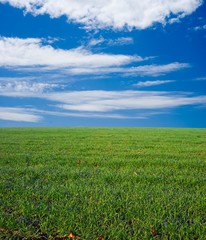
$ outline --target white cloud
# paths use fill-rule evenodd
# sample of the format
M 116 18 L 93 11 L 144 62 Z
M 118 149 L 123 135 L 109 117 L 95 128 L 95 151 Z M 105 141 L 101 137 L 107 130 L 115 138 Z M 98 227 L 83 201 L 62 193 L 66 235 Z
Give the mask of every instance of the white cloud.
M 30 113 L 30 110 L 23 108 L 4 107 L 0 107 L 0 120 L 14 121 L 23 122 L 39 122 L 42 118 L 42 117 L 35 114 Z
M 22 39 L 18 38 L 10 38 L 0 37 L 0 67 L 9 67 L 15 70 L 30 72 L 36 71 L 37 72 L 50 72 L 57 69 L 59 73 L 75 75 L 85 75 L 90 74 L 97 75 L 114 73 L 118 73 L 130 75 L 147 75 L 156 76 L 175 71 L 189 67 L 188 63 L 180 63 L 176 62 L 162 65 L 146 65 L 134 67 L 130 67 L 129 64 L 133 64 L 150 59 L 152 57 L 147 57 L 143 58 L 137 55 L 133 56 L 129 55 L 116 54 L 94 53 L 81 47 L 69 50 L 56 49 L 46 43 L 45 40 L 33 38 Z
M 13 82 L 18 81 L 16 82 L 21 81 L 29 81 L 37 79 L 36 77 L 0 77 L 0 85 L 2 83 Z
M 102 112 L 107 112 L 121 110 L 137 110 L 141 109 L 148 110 L 153 110 L 173 108 L 182 106 L 200 104 L 206 104 L 206 96 L 190 96 L 183 94 L 164 92 L 138 91 L 121 91 L 117 92 L 113 91 L 80 91 L 76 92 L 65 92 L 60 94 L 56 93 L 49 93 L 44 97 L 48 100 L 63 103 L 56 106 L 63 109 L 75 111 Z
M 10 121 L 23 122 L 29 122 L 34 123 L 39 122 L 44 118 L 47 116 L 64 117 L 68 117 L 89 118 L 97 118 L 108 119 L 106 118 L 115 119 L 146 119 L 150 116 L 160 114 L 162 114 L 162 112 L 151 112 L 143 113 L 141 112 L 133 116 L 129 116 L 125 114 L 113 113 L 106 113 L 84 112 L 75 112 L 48 110 L 43 110 L 34 108 L 30 108 L 8 107 L 0 107 L 0 120 Z
M 0 91 L 7 91 L 24 92 L 44 92 L 44 91 L 53 89 L 59 87 L 61 87 L 61 85 L 49 83 L 43 83 L 39 82 L 29 83 L 25 81 L 15 81 L 13 82 L 8 82 L 0 83 Z
M 120 46 L 133 44 L 134 42 L 133 38 L 129 37 L 122 37 L 114 39 L 106 39 L 101 36 L 100 38 L 93 38 L 89 40 L 88 46 L 95 46 L 104 44 L 110 46 Z
M 49 115 L 63 117 L 73 117 L 90 118 L 105 118 L 122 119 L 147 119 L 149 115 L 162 114 L 159 112 L 143 113 L 138 114 L 134 116 L 129 116 L 125 114 L 120 114 L 104 113 L 86 112 L 70 112 L 66 111 L 62 112 L 58 111 L 52 111 L 38 110 L 36 109 L 35 111 L 40 114 L 45 115 Z
M 109 46 L 116 46 L 129 45 L 134 43 L 134 42 L 133 38 L 129 37 L 119 37 L 121 38 L 113 39 L 109 39 L 107 42 Z
M 203 2 L 202 0 L 143 0 L 109 0 L 111 1 L 93 0 L 88 1 L 82 0 L 58 0 L 60 1 L 49 0 L 0 0 L 1 3 L 8 3 L 15 7 L 24 9 L 25 12 L 29 12 L 35 15 L 49 14 L 51 18 L 57 18 L 61 16 L 66 16 L 70 22 L 71 21 L 83 24 L 90 28 L 105 28 L 110 27 L 116 29 L 120 29 L 125 28 L 130 29 L 134 28 L 143 29 L 150 27 L 155 23 L 160 23 L 164 24 L 167 22 L 172 22 L 172 18 L 176 19 L 180 16 L 182 17 L 190 14 L 196 10 Z
M 59 79 L 60 75 L 54 76 L 43 74 L 44 75 L 33 77 L 35 76 L 19 77 L 0 77 L 0 92 L 7 92 L 24 93 L 22 92 L 29 94 L 33 93 L 46 92 L 56 89 L 62 89 L 64 88 L 64 84 L 60 83 L 61 82 Z M 54 81 L 53 77 L 58 79 L 58 84 Z
M 79 67 L 83 66 L 87 68 L 96 67 L 96 68 L 101 67 L 119 66 L 131 63 L 137 61 L 142 61 L 143 59 L 141 57 L 137 56 L 106 54 L 101 53 L 99 54 L 95 54 L 85 49 L 81 48 L 71 49 L 72 50 L 55 49 L 49 45 L 43 45 L 43 39 L 29 38 L 25 39 L 15 38 L 10 38 L 0 37 L 0 65 L 5 67 L 10 66 L 47 66 L 56 68 L 61 67 Z
M 204 77 L 199 77 L 194 80 L 198 80 L 202 81 L 206 80 L 206 76 Z
M 43 93 L 39 92 L 35 92 L 3 91 L 0 90 L 0 95 L 2 96 L 32 98 L 47 100 L 50 108 L 57 109 L 64 111 L 56 115 L 63 116 L 105 118 L 147 118 L 148 112 L 153 111 L 157 112 L 185 106 L 206 105 L 206 96 L 202 95 L 196 96 L 190 93 L 179 92 L 141 91 L 99 91 L 95 90 L 91 91 L 55 92 L 49 92 Z M 2 117 L 9 116 L 10 112 L 12 112 L 12 116 L 17 118 L 22 116 L 21 112 L 6 111 L 6 115 L 1 114 Z M 41 114 L 42 111 L 33 111 L 26 119 L 29 117 L 35 117 L 35 113 Z M 38 117 L 30 119 L 38 120 Z M 143 112 L 138 116 L 139 111 Z M 46 114 L 45 110 L 42 114 Z M 52 114 L 50 111 L 47 114 Z M 127 112 L 132 111 L 134 112 Z
M 127 73 L 130 74 L 139 73 L 137 74 L 145 76 L 147 75 L 156 76 L 164 74 L 169 72 L 173 72 L 182 69 L 191 67 L 190 66 L 190 65 L 186 63 L 183 63 L 175 62 L 173 63 L 161 65 L 146 65 L 130 68 L 132 69 L 128 69 Z
M 194 31 L 206 30 L 206 24 L 204 25 L 200 25 L 193 28 Z
M 137 82 L 139 83 L 133 85 L 133 86 L 138 87 L 147 87 L 159 85 L 169 83 L 174 82 L 174 80 L 156 80 L 152 81 L 146 81 L 142 82 L 144 81 Z
M 122 74 L 126 76 L 157 76 L 164 75 L 164 74 L 176 71 L 187 68 L 191 67 L 190 66 L 189 64 L 185 63 L 174 62 L 174 63 L 159 65 L 152 64 L 150 65 L 144 65 L 135 67 L 125 68 L 121 67 L 117 67 L 89 68 L 84 68 L 86 67 L 78 68 L 73 68 L 65 70 L 67 73 L 76 75 L 93 74 L 99 75 L 104 74 L 114 73 L 118 73 Z
M 93 38 L 89 40 L 88 46 L 94 46 L 99 45 L 105 42 L 107 40 L 105 38 L 101 37 L 99 38 Z

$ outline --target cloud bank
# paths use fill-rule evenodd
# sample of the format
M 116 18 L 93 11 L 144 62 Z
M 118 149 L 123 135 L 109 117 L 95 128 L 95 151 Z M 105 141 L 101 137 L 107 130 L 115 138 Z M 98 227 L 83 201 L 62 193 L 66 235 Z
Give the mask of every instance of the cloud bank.
M 68 20 L 74 22 L 82 24 L 91 29 L 97 28 L 102 29 L 102 28 L 123 29 L 125 28 L 130 30 L 131 28 L 144 29 L 151 27 L 155 23 L 159 23 L 163 24 L 175 22 L 179 19 L 194 12 L 203 2 L 202 0 L 143 0 L 112 0 L 108 1 L 96 0 L 87 1 L 83 0 L 61 0 L 57 1 L 51 0 L 0 0 L 1 3 L 9 3 L 11 6 L 23 9 L 25 13 L 31 13 L 35 15 L 40 15 L 47 14 L 52 18 L 58 18 L 62 16 L 66 16 Z
M 28 122 L 40 122 L 45 116 L 68 117 L 96 118 L 131 119 L 145 119 L 149 118 L 153 115 L 160 114 L 164 114 L 173 109 L 188 106 L 193 107 L 206 105 L 206 95 L 196 95 L 191 93 L 181 92 L 155 91 L 135 91 L 131 90 L 123 91 L 105 91 L 101 90 L 83 91 L 58 91 L 42 92 L 41 89 L 37 92 L 23 88 L 18 88 L 14 85 L 12 90 L 10 85 L 9 88 L 0 89 L 0 97 L 6 97 L 23 98 L 27 99 L 34 98 L 44 101 L 50 110 L 41 109 L 41 108 L 28 107 L 24 108 L 14 107 L 0 107 L 0 120 L 6 120 Z

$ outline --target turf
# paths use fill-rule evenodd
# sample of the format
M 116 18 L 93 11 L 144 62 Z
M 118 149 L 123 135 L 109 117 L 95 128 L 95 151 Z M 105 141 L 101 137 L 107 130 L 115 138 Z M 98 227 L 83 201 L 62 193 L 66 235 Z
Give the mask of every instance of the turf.
M 121 128 L 30 128 L 14 129 L 0 129 L 0 239 L 66 239 L 79 237 L 83 240 L 108 239 L 114 240 L 163 239 L 206 240 L 206 129 L 155 129 Z M 71 231 L 76 234 L 72 236 Z

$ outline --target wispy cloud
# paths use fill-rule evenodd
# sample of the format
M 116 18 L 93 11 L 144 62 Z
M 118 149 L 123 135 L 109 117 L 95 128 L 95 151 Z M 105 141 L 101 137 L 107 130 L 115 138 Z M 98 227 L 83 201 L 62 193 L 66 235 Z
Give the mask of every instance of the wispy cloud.
M 49 83 L 34 82 L 32 83 L 24 81 L 15 81 L 13 82 L 7 82 L 1 83 L 0 81 L 0 91 L 7 91 L 24 92 L 42 92 L 50 90 L 56 88 L 60 88 L 64 85 Z
M 185 63 L 174 62 L 174 63 L 159 65 L 151 64 L 153 65 L 145 65 L 131 68 L 130 70 L 129 68 L 127 72 L 126 70 L 126 74 L 136 74 L 144 76 L 154 76 L 163 75 L 167 73 L 177 71 L 182 69 L 189 68 L 191 64 Z
M 108 118 L 115 119 L 146 119 L 150 116 L 152 115 L 163 114 L 160 112 L 156 112 L 140 113 L 133 116 L 126 115 L 126 114 L 108 113 L 102 113 L 90 112 L 84 111 L 86 112 L 64 111 L 50 111 L 40 110 L 36 109 L 35 112 L 44 116 L 46 115 L 62 117 L 68 117 L 93 118 L 100 118 L 104 119 Z
M 63 104 L 57 104 L 56 106 L 63 109 L 75 111 L 101 112 L 105 112 L 131 110 L 137 110 L 141 109 L 148 110 L 153 110 L 173 108 L 189 105 L 202 104 L 206 104 L 206 96 L 189 96 L 185 93 L 180 94 L 171 92 L 162 92 L 140 91 L 122 91 L 118 92 L 112 91 L 81 91 L 77 92 L 65 92 L 60 95 L 56 93 L 49 93 L 45 98 L 51 101 L 59 102 Z
M 39 78 L 37 77 L 26 76 L 24 77 L 18 77 L 14 76 L 16 77 L 0 77 L 0 84 L 5 83 L 12 82 L 27 81 L 31 81 L 36 80 Z
M 0 65 L 5 67 L 10 66 L 46 66 L 55 68 L 66 67 L 81 67 L 83 66 L 87 68 L 121 66 L 132 62 L 144 60 L 139 56 L 134 56 L 115 54 L 106 54 L 102 53 L 98 54 L 95 54 L 83 48 L 79 48 L 67 50 L 53 48 L 52 46 L 44 43 L 42 39 L 34 38 L 21 39 L 19 38 L 10 38 L 0 37 Z
M 24 108 L 4 107 L 0 107 L 0 120 L 14 121 L 21 122 L 32 122 L 34 123 L 39 122 L 42 118 L 41 116 L 31 113 L 32 112 L 28 109 Z
M 112 46 L 116 46 L 129 45 L 134 43 L 134 42 L 133 38 L 129 37 L 122 37 L 115 39 L 111 39 L 108 41 L 108 45 Z
M 109 39 L 103 38 L 102 36 L 99 38 L 93 38 L 89 40 L 88 45 L 89 46 L 95 46 L 105 44 L 103 45 L 112 46 L 118 46 L 129 45 L 134 43 L 134 39 L 130 37 L 121 37 L 113 39 Z
M 36 123 L 41 121 L 44 119 L 49 116 L 62 117 L 88 118 L 117 119 L 147 119 L 151 116 L 160 114 L 164 113 L 159 111 L 157 112 L 153 111 L 147 112 L 139 112 L 134 115 L 129 115 L 122 113 L 123 114 L 117 113 L 102 113 L 90 112 L 84 111 L 86 112 L 72 111 L 64 111 L 48 110 L 44 110 L 31 107 L 30 108 L 8 107 L 0 107 L 0 120 L 12 121 L 19 122 L 27 122 Z
M 198 80 L 202 81 L 206 80 L 206 76 L 204 77 L 199 77 L 194 80 Z
M 100 68 L 83 68 L 85 67 L 79 68 L 74 68 L 66 70 L 66 72 L 72 74 L 76 75 L 93 74 L 102 75 L 100 74 L 120 73 L 126 76 L 158 76 L 166 74 L 172 72 L 188 68 L 191 66 L 189 64 L 185 63 L 174 62 L 174 63 L 159 65 L 152 64 L 150 65 L 145 65 L 134 67 L 126 68 L 120 67 Z
M 29 97 L 38 98 L 46 100 L 50 102 L 49 104 L 56 108 L 62 109 L 68 111 L 86 113 L 84 112 L 99 113 L 103 112 L 106 113 L 117 113 L 117 111 L 140 110 L 155 110 L 155 111 L 184 106 L 193 105 L 206 105 L 206 96 L 202 95 L 198 96 L 191 94 L 186 93 L 170 92 L 139 91 L 93 91 L 84 91 L 62 92 L 31 93 L 25 92 L 19 92 L 9 91 L 11 92 L 0 91 L 0 96 L 21 97 Z
M 155 65 L 153 64 L 149 65 L 135 66 L 137 63 L 145 61 L 153 57 L 142 57 L 137 55 L 131 56 L 132 55 L 97 53 L 94 53 L 82 47 L 68 50 L 60 49 L 56 49 L 41 39 L 31 38 L 24 39 L 16 38 L 10 38 L 0 37 L 0 67 L 5 67 L 22 72 L 46 72 L 44 73 L 52 72 L 61 74 L 80 75 L 98 75 L 113 74 L 115 73 L 120 74 L 150 76 L 156 76 L 190 67 L 189 64 L 176 62 L 162 65 Z
M 35 15 L 49 14 L 53 18 L 57 18 L 61 16 L 66 16 L 70 22 L 71 21 L 83 24 L 89 28 L 106 28 L 121 29 L 125 28 L 130 29 L 134 28 L 143 29 L 150 27 L 155 23 L 160 23 L 164 24 L 167 22 L 171 23 L 173 18 L 176 19 L 180 16 L 182 17 L 190 14 L 198 8 L 203 2 L 202 0 L 181 0 L 177 1 L 165 0 L 124 0 L 120 1 L 112 0 L 106 2 L 101 0 L 90 1 L 80 0 L 79 1 L 73 0 L 68 1 L 64 0 L 59 1 L 47 0 L 42 1 L 36 0 L 0 0 L 1 3 L 8 3 L 13 6 L 19 8 L 24 9 L 25 13 L 29 12 Z
M 141 81 L 135 84 L 133 84 L 133 86 L 138 87 L 148 87 L 153 86 L 160 85 L 168 83 L 175 82 L 174 80 L 156 80 L 152 81 Z
M 193 27 L 192 29 L 195 31 L 197 31 L 206 30 L 206 23 L 205 25 L 201 25 Z
M 107 40 L 101 36 L 102 37 L 97 38 L 93 38 L 89 40 L 88 45 L 89 46 L 96 46 L 101 44 L 105 42 Z

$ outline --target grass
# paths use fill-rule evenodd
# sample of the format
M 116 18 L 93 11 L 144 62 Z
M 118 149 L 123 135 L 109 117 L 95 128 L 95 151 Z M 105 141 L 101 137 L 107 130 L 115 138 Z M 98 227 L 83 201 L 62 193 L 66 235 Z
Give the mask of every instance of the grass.
M 110 128 L 43 128 L 27 129 L 0 129 L 0 239 L 69 239 L 69 232 L 73 232 L 83 240 L 108 239 L 114 240 L 163 239 L 206 240 L 206 129 L 164 129 Z

